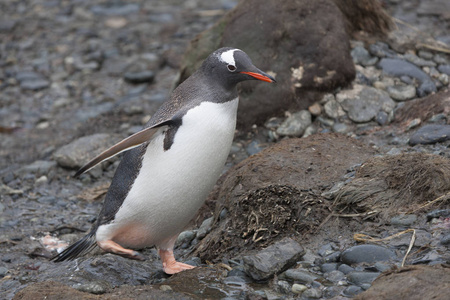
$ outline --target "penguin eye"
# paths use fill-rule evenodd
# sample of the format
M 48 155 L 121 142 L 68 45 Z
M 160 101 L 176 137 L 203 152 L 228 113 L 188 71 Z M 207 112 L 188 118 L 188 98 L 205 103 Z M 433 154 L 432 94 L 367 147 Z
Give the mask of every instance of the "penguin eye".
M 229 64 L 228 66 L 227 64 L 227 67 L 230 72 L 234 72 L 236 69 L 237 68 L 233 65 Z

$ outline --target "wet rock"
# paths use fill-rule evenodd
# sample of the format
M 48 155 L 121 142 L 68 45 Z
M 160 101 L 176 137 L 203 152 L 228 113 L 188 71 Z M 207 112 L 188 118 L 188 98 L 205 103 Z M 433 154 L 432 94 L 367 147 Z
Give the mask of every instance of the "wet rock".
M 104 294 L 110 288 L 108 283 L 103 281 L 94 281 L 87 283 L 74 285 L 73 287 L 78 290 L 80 291 L 89 293 L 94 294 Z
M 303 248 L 295 241 L 289 238 L 286 238 L 260 251 L 253 255 L 248 255 L 243 257 L 245 272 L 255 280 L 265 280 L 270 278 L 286 269 L 300 259 L 304 252 Z
M 382 111 L 377 112 L 376 121 L 379 125 L 386 125 L 389 121 L 389 116 L 386 112 Z
M 291 291 L 296 294 L 300 294 L 304 292 L 307 288 L 307 286 L 300 284 L 294 283 L 292 286 Z
M 9 270 L 5 267 L 0 267 L 0 278 L 1 278 L 5 277 L 8 271 Z
M 381 273 L 377 272 L 363 272 L 355 271 L 348 274 L 347 273 L 347 278 L 349 282 L 354 284 L 358 286 L 362 286 L 364 284 L 369 284 L 373 282 Z
M 210 29 L 202 33 L 192 41 L 183 61 L 180 82 L 185 79 L 196 70 L 204 58 L 210 53 L 221 46 L 230 45 L 245 50 L 260 69 L 274 72 L 278 83 L 274 85 L 247 83 L 240 85 L 246 92 L 241 94 L 241 101 L 238 113 L 238 127 L 246 127 L 263 123 L 270 117 L 292 109 L 305 109 L 315 101 L 310 97 L 318 91 L 330 91 L 351 81 L 355 75 L 354 65 L 350 55 L 350 47 L 343 16 L 332 1 L 284 1 L 282 6 L 278 1 L 266 1 L 262 7 L 258 0 L 242 1 Z M 303 22 L 298 23 L 298 11 L 308 12 L 302 16 Z M 328 28 L 327 34 L 323 35 L 323 27 Z M 301 105 L 296 101 L 299 97 L 303 99 Z M 248 40 L 253 41 L 252 45 L 259 45 L 256 47 L 249 45 Z M 308 51 L 308 47 L 315 48 L 314 52 Z M 260 51 L 261 47 L 271 51 Z M 245 13 L 245 18 L 240 17 Z M 333 45 L 332 49 L 327 45 Z M 273 57 L 279 58 L 273 61 Z
M 436 86 L 428 75 L 415 65 L 403 60 L 398 59 L 394 59 L 384 58 L 379 62 L 378 66 L 382 69 L 384 73 L 395 76 L 399 76 L 406 75 L 415 78 L 420 81 L 421 84 L 417 90 L 417 96 L 422 97 L 437 91 Z
M 369 53 L 364 47 L 358 46 L 354 48 L 353 48 L 351 52 L 352 57 L 355 64 L 360 64 L 364 66 L 370 66 L 374 65 L 378 62 L 378 58 L 376 57 L 372 57 Z
M 204 238 L 209 231 L 211 230 L 211 226 L 214 220 L 213 216 L 209 218 L 205 219 L 202 223 L 197 232 L 197 238 L 200 239 Z
M 380 272 L 384 272 L 393 268 L 392 267 L 390 264 L 381 262 L 378 262 L 374 264 L 374 268 L 378 271 Z
M 28 173 L 35 173 L 38 175 L 42 175 L 47 174 L 58 164 L 54 161 L 48 161 L 38 160 L 29 165 L 25 166 L 19 170 L 19 174 Z
M 385 43 L 381 42 L 377 42 L 373 44 L 372 43 L 369 47 L 369 53 L 380 58 L 386 58 L 384 57 L 393 58 L 398 56 L 398 54 L 396 52 L 389 48 L 389 45 Z
M 118 140 L 112 136 L 108 134 L 99 134 L 101 133 L 83 137 L 82 137 L 60 148 L 55 152 L 53 156 L 56 161 L 60 166 L 68 168 L 78 168 L 82 166 L 94 157 L 93 152 L 98 154 L 102 151 L 106 149 L 114 144 L 113 140 L 116 141 Z
M 363 289 L 361 287 L 354 285 L 350 285 L 352 286 L 348 286 L 343 292 L 343 295 L 350 298 L 355 296 L 363 292 Z
M 353 269 L 355 268 L 353 268 L 346 264 L 341 264 L 338 269 L 341 272 L 345 274 L 347 274 L 355 270 Z
M 346 90 L 342 91 L 335 96 L 337 100 L 345 111 L 347 111 L 348 117 L 353 121 L 359 123 L 368 122 L 376 117 L 377 113 L 382 110 L 388 113 L 392 111 L 395 106 L 395 103 L 386 92 L 370 87 L 355 85 L 352 90 Z
M 431 124 L 422 126 L 410 139 L 409 142 L 410 145 L 425 144 L 432 144 L 446 141 L 450 139 L 450 125 L 442 125 Z
M 447 75 L 450 75 L 450 65 L 440 65 L 438 68 L 439 72 L 443 73 Z
M 309 272 L 304 270 L 294 269 L 290 269 L 283 273 L 288 279 L 304 284 L 309 284 L 311 283 L 318 278 L 318 276 Z
M 128 72 L 124 74 L 124 77 L 125 81 L 136 84 L 143 83 L 149 83 L 153 81 L 155 75 L 154 72 L 150 71 L 143 71 L 139 72 Z
M 406 227 L 410 226 L 417 220 L 417 216 L 415 215 L 398 215 L 400 216 L 395 216 L 392 218 L 391 219 L 391 224 L 395 226 L 401 226 Z
M 179 245 L 188 244 L 195 238 L 197 234 L 196 232 L 191 230 L 187 230 L 180 233 L 177 239 L 177 240 L 176 244 Z
M 307 299 L 318 299 L 322 297 L 322 291 L 318 289 L 314 288 L 309 288 L 311 289 L 308 289 L 302 293 L 302 296 L 306 298 Z
M 340 281 L 344 281 L 346 276 L 345 275 L 345 274 L 340 271 L 336 270 L 334 270 L 330 272 L 324 274 L 324 277 L 328 280 L 332 282 L 337 283 Z
M 374 263 L 380 261 L 388 261 L 396 258 L 395 253 L 388 249 L 384 247 L 375 245 L 358 245 L 350 248 L 344 251 L 341 256 L 341 261 L 344 263 L 349 265 L 363 263 Z
M 321 271 L 324 273 L 326 273 L 337 270 L 337 263 L 323 263 L 321 267 Z
M 397 85 L 393 86 L 388 86 L 387 91 L 392 99 L 399 101 L 404 101 L 412 99 L 416 96 L 416 89 L 414 86 L 410 85 Z
M 334 99 L 334 95 L 333 98 L 325 103 L 324 107 L 325 113 L 328 117 L 332 119 L 336 119 L 340 117 L 345 116 L 346 113 L 345 112 L 342 108 L 340 104 Z
M 440 242 L 442 245 L 446 245 L 446 246 L 450 245 L 450 234 L 448 234 L 444 235 L 440 240 Z
M 306 110 L 302 110 L 302 111 L 294 113 L 287 118 L 278 128 L 276 131 L 280 136 L 296 136 L 298 137 L 302 135 L 307 127 L 311 124 L 311 113 Z
M 406 53 L 404 56 L 405 59 L 419 67 L 434 67 L 437 65 L 434 61 L 423 59 L 415 55 Z
M 90 9 L 92 13 L 99 15 L 114 16 L 123 15 L 127 15 L 138 12 L 140 8 L 140 5 L 135 3 L 123 3 L 119 2 L 115 3 L 113 1 L 113 4 L 107 5 L 93 5 Z

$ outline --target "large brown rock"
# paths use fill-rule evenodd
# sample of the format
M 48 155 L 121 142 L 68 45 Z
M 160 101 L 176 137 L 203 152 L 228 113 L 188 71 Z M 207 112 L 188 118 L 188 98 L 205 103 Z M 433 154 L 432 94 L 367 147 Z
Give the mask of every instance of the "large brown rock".
M 374 149 L 348 136 L 336 134 L 317 134 L 305 138 L 284 140 L 243 161 L 229 170 L 224 176 L 211 195 L 211 199 L 216 199 L 215 222 L 210 233 L 199 243 L 195 255 L 210 260 L 219 259 L 225 254 L 230 258 L 246 251 L 265 247 L 285 236 L 301 239 L 302 235 L 317 227 L 329 214 L 328 206 L 332 202 L 323 200 L 322 192 L 341 179 L 352 167 L 365 161 L 376 153 Z M 225 217 L 223 211 L 227 211 Z
M 238 124 L 242 129 L 256 123 L 262 123 L 270 116 L 279 115 L 289 109 L 306 109 L 312 101 L 319 99 L 319 91 L 331 91 L 337 87 L 345 85 L 352 81 L 356 74 L 350 53 L 349 38 L 346 32 L 344 16 L 332 0 L 289 0 L 285 1 L 267 0 L 263 4 L 258 0 L 247 0 L 241 2 L 210 29 L 200 34 L 192 41 L 182 63 L 181 82 L 194 72 L 207 56 L 216 49 L 223 46 L 236 47 L 246 51 L 260 69 L 276 75 L 277 85 L 260 84 L 253 82 L 246 82 L 240 86 L 241 103 L 239 110 Z

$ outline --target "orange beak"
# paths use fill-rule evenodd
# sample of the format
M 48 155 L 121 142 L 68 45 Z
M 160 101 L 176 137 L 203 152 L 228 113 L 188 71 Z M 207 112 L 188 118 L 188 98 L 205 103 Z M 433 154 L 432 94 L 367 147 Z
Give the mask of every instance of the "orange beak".
M 260 80 L 271 83 L 274 82 L 276 82 L 276 80 L 271 76 L 262 72 L 261 73 L 249 72 L 239 72 L 241 73 L 249 75 L 259 80 Z

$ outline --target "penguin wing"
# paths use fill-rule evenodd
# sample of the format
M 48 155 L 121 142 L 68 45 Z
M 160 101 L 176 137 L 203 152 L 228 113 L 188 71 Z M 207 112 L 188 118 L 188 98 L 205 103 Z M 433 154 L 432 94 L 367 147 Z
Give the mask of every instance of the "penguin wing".
M 162 128 L 166 127 L 167 129 L 169 121 L 166 121 L 143 129 L 140 131 L 124 139 L 118 143 L 112 146 L 94 158 L 78 170 L 74 176 L 77 177 L 93 168 L 98 164 L 117 155 L 118 154 L 123 152 L 134 148 L 150 140 L 156 132 Z

